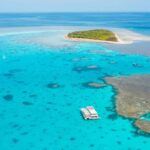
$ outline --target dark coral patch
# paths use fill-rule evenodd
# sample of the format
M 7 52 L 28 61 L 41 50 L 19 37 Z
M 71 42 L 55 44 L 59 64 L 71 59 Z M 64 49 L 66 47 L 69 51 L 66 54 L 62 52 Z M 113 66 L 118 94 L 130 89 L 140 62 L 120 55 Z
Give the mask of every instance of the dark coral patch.
M 114 109 L 110 107 L 105 107 L 106 110 L 112 112 L 114 111 Z
M 29 106 L 33 104 L 33 103 L 26 101 L 25 101 L 21 103 L 27 106 Z
M 49 111 L 50 109 L 51 108 L 46 108 L 46 111 Z
M 76 139 L 73 137 L 71 137 L 70 140 L 73 141 Z
M 25 85 L 25 82 L 23 81 L 15 81 L 19 84 L 21 84 Z
M 22 132 L 21 135 L 27 135 L 29 133 L 27 132 Z
M 19 140 L 15 138 L 14 139 L 13 137 L 12 142 L 16 144 L 16 142 L 17 144 Z
M 52 102 L 48 102 L 46 103 L 52 105 L 53 103 Z
M 112 114 L 108 116 L 108 119 L 114 120 L 118 118 L 118 116 L 116 114 Z
M 15 73 L 24 71 L 21 69 L 12 69 L 8 71 L 11 73 Z
M 58 136 L 58 139 L 62 139 L 62 136 Z
M 94 144 L 91 144 L 90 147 L 94 147 Z
M 142 65 L 137 63 L 133 63 L 132 66 L 134 67 L 138 67 L 138 68 L 142 67 Z
M 13 123 L 12 128 L 18 128 L 19 126 L 19 124 L 14 124 Z
M 56 83 L 50 83 L 46 85 L 47 88 L 56 89 L 56 88 L 60 88 L 62 86 Z
M 132 138 L 129 137 L 126 139 L 130 140 Z
M 48 132 L 47 131 L 47 129 L 45 128 L 41 131 L 44 133 Z
M 73 71 L 75 71 L 79 73 L 85 70 L 84 69 L 83 67 L 75 67 L 74 66 Z
M 11 73 L 4 73 L 3 75 L 6 77 L 11 78 L 9 77 L 13 77 L 13 74 Z
M 72 104 L 71 103 L 67 103 L 67 106 L 71 106 Z
M 10 70 L 6 73 L 3 74 L 4 76 L 9 78 L 14 76 L 14 74 L 22 71 L 21 69 L 12 69 Z
M 9 94 L 4 96 L 3 95 L 3 99 L 7 100 L 5 101 L 9 101 L 13 100 L 13 95 Z
M 119 141 L 116 142 L 118 143 L 116 144 L 121 145 L 121 142 Z
M 32 94 L 28 96 L 31 98 L 34 98 L 38 96 L 36 94 Z

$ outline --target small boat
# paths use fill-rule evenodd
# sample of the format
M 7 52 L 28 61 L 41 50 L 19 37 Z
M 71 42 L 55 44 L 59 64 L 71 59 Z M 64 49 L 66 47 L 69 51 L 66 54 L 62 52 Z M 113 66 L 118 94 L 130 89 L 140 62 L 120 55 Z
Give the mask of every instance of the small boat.
M 90 120 L 94 120 L 99 119 L 99 115 L 98 114 L 93 106 L 88 106 L 85 108 L 81 108 L 81 112 L 83 116 L 83 117 L 86 121 L 88 118 Z

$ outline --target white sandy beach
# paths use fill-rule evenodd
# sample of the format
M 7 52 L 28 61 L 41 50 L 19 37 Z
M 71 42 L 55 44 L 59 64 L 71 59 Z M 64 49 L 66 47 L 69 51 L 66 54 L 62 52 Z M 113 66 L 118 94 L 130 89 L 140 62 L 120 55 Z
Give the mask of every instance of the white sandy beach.
M 111 41 L 97 40 L 90 39 L 76 38 L 71 38 L 66 35 L 63 37 L 67 40 L 79 42 L 89 42 L 102 43 L 115 44 L 127 44 L 125 42 L 121 40 L 119 36 L 116 34 L 115 35 L 118 41 L 116 42 Z
M 138 33 L 134 32 L 130 30 L 125 29 L 121 29 L 117 28 L 119 29 L 112 29 L 113 32 L 116 33 L 116 34 L 121 41 L 123 41 L 124 44 L 129 44 L 140 41 L 150 41 L 150 36 L 148 36 Z
M 131 44 L 135 42 L 142 41 L 150 41 L 150 36 L 143 35 L 139 33 L 134 32 L 129 30 L 123 29 L 119 29 L 120 28 L 116 29 L 111 29 L 109 30 L 113 31 L 118 41 L 116 42 L 111 41 L 95 40 L 90 39 L 74 38 L 69 38 L 66 34 L 65 39 L 73 41 L 75 41 L 80 42 L 78 41 L 87 42 L 93 42 L 100 43 L 98 42 L 102 43 L 115 44 Z

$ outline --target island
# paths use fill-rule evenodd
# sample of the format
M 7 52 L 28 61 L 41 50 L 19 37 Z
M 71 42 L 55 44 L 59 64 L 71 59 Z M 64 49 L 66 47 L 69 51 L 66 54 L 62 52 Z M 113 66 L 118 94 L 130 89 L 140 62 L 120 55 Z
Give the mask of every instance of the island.
M 66 38 L 71 40 L 80 41 L 86 41 L 101 42 L 115 43 L 119 42 L 119 39 L 117 35 L 113 32 L 109 30 L 103 29 L 98 29 L 94 30 L 80 31 L 78 31 L 72 32 L 67 35 Z

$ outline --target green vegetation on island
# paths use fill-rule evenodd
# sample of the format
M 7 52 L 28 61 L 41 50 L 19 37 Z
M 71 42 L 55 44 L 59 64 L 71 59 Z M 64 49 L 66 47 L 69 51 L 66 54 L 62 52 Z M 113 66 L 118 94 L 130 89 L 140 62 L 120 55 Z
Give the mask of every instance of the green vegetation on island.
M 113 42 L 117 42 L 117 38 L 113 32 L 109 30 L 99 29 L 95 30 L 81 31 L 79 31 L 73 32 L 68 34 L 68 37 L 71 38 L 78 38 L 85 39 L 96 40 L 100 40 Z

